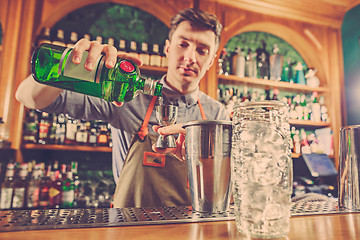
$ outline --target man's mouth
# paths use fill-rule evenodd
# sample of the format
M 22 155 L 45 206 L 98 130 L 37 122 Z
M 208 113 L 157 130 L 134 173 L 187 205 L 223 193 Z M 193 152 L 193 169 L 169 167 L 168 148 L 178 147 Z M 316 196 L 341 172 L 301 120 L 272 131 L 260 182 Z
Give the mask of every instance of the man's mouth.
M 194 74 L 196 74 L 197 71 L 195 69 L 188 67 L 180 66 L 179 68 L 183 71 L 184 75 L 188 76 Z

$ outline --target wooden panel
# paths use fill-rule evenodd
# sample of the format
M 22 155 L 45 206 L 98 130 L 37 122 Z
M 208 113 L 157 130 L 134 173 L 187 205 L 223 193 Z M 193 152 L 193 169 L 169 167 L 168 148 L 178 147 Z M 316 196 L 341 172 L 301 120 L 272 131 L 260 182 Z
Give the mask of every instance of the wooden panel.
M 9 119 L 11 112 L 11 95 L 14 91 L 13 86 L 14 79 L 14 75 L 16 70 L 16 62 L 17 42 L 19 34 L 20 23 L 21 15 L 22 1 L 8 1 L 5 23 L 3 26 L 3 43 L 2 60 L 0 75 L 0 82 L 1 86 L 0 91 L 0 116 L 3 117 L 5 123 L 10 123 Z
M 176 240 L 205 240 L 209 239 L 226 240 L 237 240 L 248 239 L 237 231 L 235 221 L 219 221 L 212 222 L 177 224 L 166 224 L 152 225 L 97 228 L 61 229 L 28 231 L 8 232 L 0 233 L 0 239 L 5 240 L 38 240 L 42 239 L 51 240 L 58 240 L 60 235 L 62 240 L 82 239 L 103 240 L 125 239 L 138 240 L 146 239 L 151 240 L 169 239 Z M 308 240 L 351 240 L 360 239 L 360 213 L 354 213 L 352 214 L 342 214 L 303 216 L 290 218 L 290 231 L 287 237 L 283 238 L 277 238 L 275 239 Z
M 18 102 L 15 98 L 15 90 L 22 80 L 26 78 L 30 73 L 31 52 L 32 50 L 31 39 L 32 41 L 34 19 L 36 10 L 36 1 L 28 1 L 24 0 L 21 16 L 21 23 L 19 27 L 19 40 L 17 46 L 18 51 L 17 53 L 16 66 L 17 66 L 15 74 L 14 73 L 13 88 L 14 90 L 11 95 L 12 109 L 12 126 L 10 130 L 12 144 L 12 148 L 16 149 L 20 148 L 22 128 L 23 124 L 23 115 L 24 109 L 23 105 Z
M 42 16 L 41 23 L 36 32 L 39 33 L 42 27 L 51 27 L 58 21 L 67 14 L 79 8 L 92 4 L 104 2 L 112 2 L 131 6 L 139 8 L 155 16 L 163 22 L 169 27 L 171 17 L 180 9 L 184 9 L 193 6 L 193 0 L 184 0 L 180 1 L 172 0 L 159 0 L 155 2 L 147 0 L 135 0 L 131 1 L 123 0 L 79 0 L 75 1 L 71 0 L 45 0 L 44 5 L 42 11 Z
M 340 28 L 341 26 L 342 18 L 346 11 L 346 6 L 333 4 L 320 0 L 315 1 L 311 0 L 294 1 L 292 0 L 234 0 L 230 1 L 226 0 L 207 0 L 210 2 L 216 1 L 228 9 L 234 8 L 248 10 L 257 13 L 274 17 L 304 21 L 312 24 L 330 26 L 336 28 Z

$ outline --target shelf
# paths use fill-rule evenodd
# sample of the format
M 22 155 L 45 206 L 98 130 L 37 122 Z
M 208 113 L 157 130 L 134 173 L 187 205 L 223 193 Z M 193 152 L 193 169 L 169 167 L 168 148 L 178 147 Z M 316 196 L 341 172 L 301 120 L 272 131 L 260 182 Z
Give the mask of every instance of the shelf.
M 317 122 L 302 120 L 298 120 L 290 119 L 289 122 L 290 125 L 302 126 L 313 127 L 330 127 L 330 122 Z
M 242 78 L 232 75 L 224 76 L 226 75 L 218 75 L 219 82 L 224 83 L 236 84 L 237 83 L 242 83 L 248 86 L 255 87 L 261 87 L 267 89 L 273 88 L 275 87 L 279 89 L 280 90 L 284 90 L 292 92 L 303 93 L 310 93 L 315 91 L 321 93 L 325 93 L 329 92 L 329 88 L 319 87 L 315 88 L 300 84 L 286 82 L 270 80 L 258 79 L 246 77 Z
M 54 145 L 48 144 L 50 145 L 32 144 L 24 144 L 22 147 L 22 149 L 27 149 L 32 150 L 30 149 L 37 150 L 46 150 L 65 151 L 74 151 L 93 152 L 112 152 L 112 148 L 104 146 L 94 146 L 96 147 L 91 146 L 71 145 Z
M 162 67 L 152 66 L 142 65 L 144 66 L 140 66 L 140 71 L 146 72 L 150 72 L 155 73 L 153 72 L 160 74 L 165 74 L 167 72 L 167 68 L 166 67 Z
M 296 159 L 301 157 L 301 153 L 292 153 L 292 158 L 296 158 Z M 334 155 L 328 155 L 329 158 L 334 158 Z

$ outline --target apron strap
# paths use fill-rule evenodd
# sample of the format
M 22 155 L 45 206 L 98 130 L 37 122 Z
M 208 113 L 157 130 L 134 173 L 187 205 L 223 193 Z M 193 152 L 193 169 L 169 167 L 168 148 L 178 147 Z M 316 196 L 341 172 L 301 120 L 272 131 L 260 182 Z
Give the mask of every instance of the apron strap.
M 157 99 L 157 96 L 153 96 L 153 97 L 148 108 L 143 122 L 138 133 L 139 138 L 142 140 L 147 136 L 148 132 L 148 123 L 149 121 L 154 107 Z
M 207 119 L 206 116 L 205 112 L 199 99 L 197 101 L 199 105 L 200 110 L 202 118 L 204 119 L 202 120 L 206 120 Z

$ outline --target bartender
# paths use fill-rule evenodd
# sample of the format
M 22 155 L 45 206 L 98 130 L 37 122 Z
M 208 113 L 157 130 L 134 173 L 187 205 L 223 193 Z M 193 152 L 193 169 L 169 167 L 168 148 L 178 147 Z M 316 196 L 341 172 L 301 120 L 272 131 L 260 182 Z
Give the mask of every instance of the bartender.
M 163 94 L 164 102 L 178 105 L 177 125 L 165 127 L 159 127 L 155 115 L 154 107 L 157 103 L 157 97 L 140 94 L 131 101 L 124 103 L 110 103 L 102 99 L 44 85 L 37 83 L 31 75 L 23 81 L 19 86 L 16 93 L 16 98 L 29 108 L 57 114 L 63 113 L 73 118 L 87 120 L 101 120 L 110 123 L 113 145 L 113 171 L 116 187 L 114 198 L 114 207 L 181 206 L 191 205 L 190 191 L 187 186 L 187 176 L 186 165 L 183 159 L 183 150 L 184 133 L 181 124 L 193 120 L 206 119 L 227 120 L 226 109 L 218 102 L 199 90 L 199 82 L 214 62 L 219 44 L 222 26 L 215 16 L 201 10 L 189 8 L 181 11 L 172 18 L 168 39 L 166 40 L 164 52 L 168 59 L 169 66 L 166 73 L 159 81 L 163 86 Z M 90 51 L 84 66 L 87 70 L 92 70 L 99 55 L 103 53 L 106 55 L 105 66 L 113 69 L 118 57 L 131 59 L 135 64 L 142 65 L 141 60 L 132 58 L 123 53 L 118 53 L 115 47 L 82 38 L 75 44 L 72 61 L 76 64 L 80 64 L 83 51 Z M 153 146 L 159 134 L 163 135 L 172 134 L 178 134 L 177 147 L 172 149 L 157 149 Z

